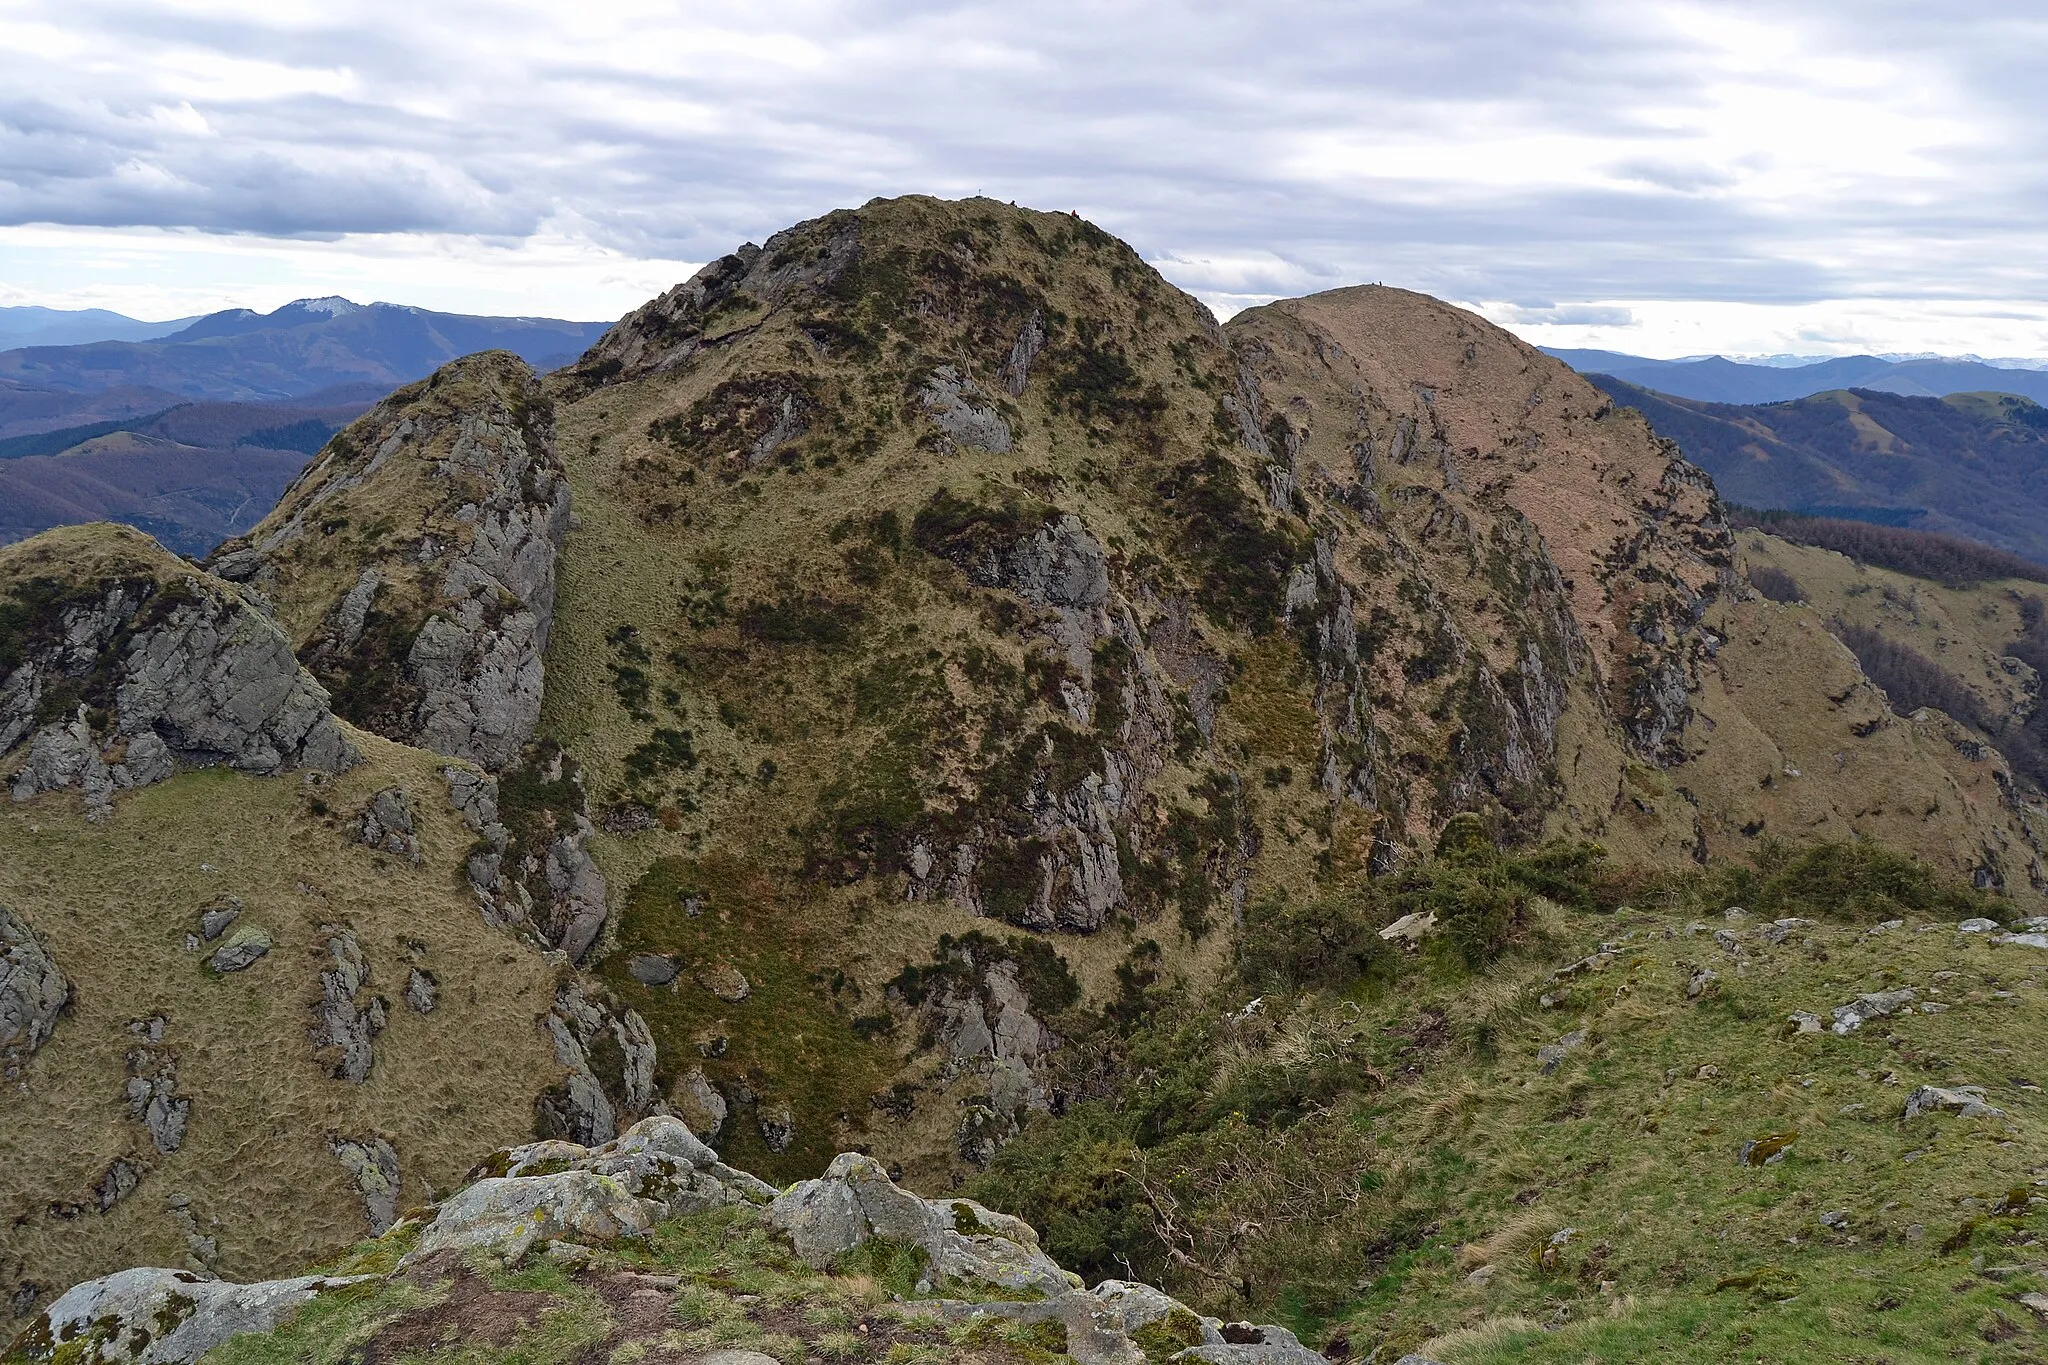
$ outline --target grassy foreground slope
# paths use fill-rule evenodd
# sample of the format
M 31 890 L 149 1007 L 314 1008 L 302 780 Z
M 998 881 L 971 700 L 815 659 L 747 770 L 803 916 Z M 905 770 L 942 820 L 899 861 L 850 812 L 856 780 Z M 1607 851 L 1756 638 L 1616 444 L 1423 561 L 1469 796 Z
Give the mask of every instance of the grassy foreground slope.
M 1601 872 L 1562 848 L 1519 859 L 1466 851 L 1364 895 L 1254 907 L 1235 980 L 1205 991 L 1141 970 L 1057 1066 L 1071 1098 L 1060 1118 L 1038 1120 L 969 1188 L 1033 1220 L 1053 1254 L 1086 1273 L 1149 1276 L 1209 1313 L 1274 1313 L 1328 1351 L 1390 1361 L 1409 1349 L 1446 1362 L 1629 1360 L 1907 1361 L 2040 1359 L 2048 1283 L 2048 1122 L 2039 1063 L 2048 1040 L 2048 949 L 1956 927 L 1987 901 L 1943 889 L 1909 864 L 1862 845 L 1769 855 L 1767 871 L 1648 882 Z M 1393 948 L 1374 931 L 1394 914 L 1434 908 L 1444 923 L 1414 948 Z M 1835 1008 L 1885 992 L 1892 1012 L 1839 1032 Z M 1951 1107 L 1905 1116 L 1931 1085 Z

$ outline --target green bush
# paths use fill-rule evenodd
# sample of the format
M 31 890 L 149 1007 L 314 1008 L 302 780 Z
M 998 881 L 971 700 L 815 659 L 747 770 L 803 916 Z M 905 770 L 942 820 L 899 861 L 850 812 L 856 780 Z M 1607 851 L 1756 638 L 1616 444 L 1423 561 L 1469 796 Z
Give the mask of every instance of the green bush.
M 1997 904 L 1985 895 L 1965 889 L 1909 855 L 1866 841 L 1825 841 L 1797 848 L 1782 842 L 1765 840 L 1752 867 L 1731 866 L 1714 870 L 1693 888 L 1692 897 L 1708 910 L 1737 905 L 1769 918 L 1797 917 L 1873 922 L 1914 914 L 1950 918 L 2001 917 Z

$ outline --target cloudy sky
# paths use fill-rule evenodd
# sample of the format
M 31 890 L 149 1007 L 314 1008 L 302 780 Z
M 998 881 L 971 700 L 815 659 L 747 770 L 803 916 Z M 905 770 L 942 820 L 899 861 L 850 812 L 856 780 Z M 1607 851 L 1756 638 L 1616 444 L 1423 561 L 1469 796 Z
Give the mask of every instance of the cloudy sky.
M 0 0 L 0 304 L 103 306 L 154 319 L 330 292 L 477 312 L 611 318 L 736 244 L 833 207 L 897 193 L 983 194 L 1094 218 L 1223 314 L 1268 298 L 1378 279 L 1474 306 L 1534 340 L 1653 354 L 1908 351 L 2048 357 L 2048 11 L 2036 0 L 1773 0 L 1759 4 L 1623 0 L 1238 0 L 1228 3 L 864 0 L 320 0 Z

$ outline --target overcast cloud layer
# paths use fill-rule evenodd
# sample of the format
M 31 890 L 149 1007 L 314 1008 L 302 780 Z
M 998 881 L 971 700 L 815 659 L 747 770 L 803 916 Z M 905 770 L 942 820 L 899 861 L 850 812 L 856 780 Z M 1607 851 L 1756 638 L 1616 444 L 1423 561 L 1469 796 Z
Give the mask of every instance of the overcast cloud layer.
M 1887 349 L 2048 356 L 2048 99 L 2048 24 L 2038 3 L 1725 4 L 1358 0 L 1341 3 L 918 3 L 914 0 L 720 3 L 216 0 L 0 0 L 0 303 L 96 304 L 157 317 L 328 291 L 492 312 L 614 316 L 704 260 L 830 208 L 895 193 L 976 194 L 1080 212 L 1118 233 L 1217 311 L 1347 283 L 1382 279 L 1471 304 L 1537 340 L 1649 352 Z

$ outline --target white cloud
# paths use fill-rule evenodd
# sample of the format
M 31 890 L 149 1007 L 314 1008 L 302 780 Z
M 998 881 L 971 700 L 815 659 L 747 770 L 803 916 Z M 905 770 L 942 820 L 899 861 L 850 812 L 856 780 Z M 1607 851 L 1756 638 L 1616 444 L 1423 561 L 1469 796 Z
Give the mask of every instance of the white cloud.
M 283 290 L 411 297 L 448 306 L 609 316 L 624 292 L 803 217 L 884 193 L 980 193 L 1093 216 L 1218 310 L 1368 279 L 1474 300 L 1530 335 L 1611 335 L 1698 352 L 1814 333 L 1808 348 L 1897 336 L 1891 347 L 2047 354 L 2048 106 L 2036 96 L 2048 28 L 2024 0 L 1977 0 L 1966 13 L 1887 0 L 1790 7 L 1760 0 L 1460 0 L 1273 0 L 1257 7 L 1218 0 L 628 0 L 588 7 L 543 0 L 0 0 L 0 281 L 23 298 L 87 298 L 133 311 L 207 297 L 255 305 Z

